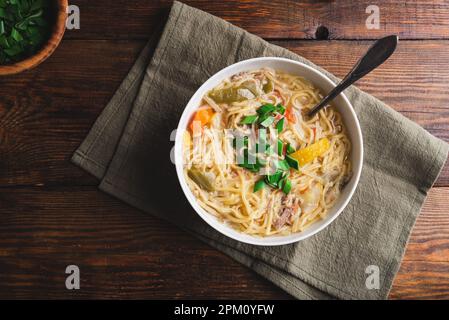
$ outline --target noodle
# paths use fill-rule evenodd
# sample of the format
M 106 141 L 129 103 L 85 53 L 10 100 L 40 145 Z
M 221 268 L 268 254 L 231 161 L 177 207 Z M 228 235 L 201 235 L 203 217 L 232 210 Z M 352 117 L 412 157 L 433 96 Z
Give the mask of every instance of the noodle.
M 306 115 L 309 110 L 320 101 L 322 97 L 318 89 L 304 78 L 270 69 L 262 69 L 241 73 L 225 80 L 212 90 L 206 94 L 192 122 L 199 121 L 201 126 L 199 132 L 193 124 L 190 131 L 186 131 L 186 138 L 184 142 L 184 171 L 188 185 L 203 209 L 238 231 L 255 236 L 285 235 L 305 230 L 317 221 L 325 217 L 337 200 L 343 187 L 351 175 L 351 163 L 349 159 L 351 145 L 341 116 L 334 107 L 328 106 L 310 119 Z M 261 107 L 268 106 L 281 106 L 272 112 L 271 127 L 267 127 L 267 138 L 280 140 L 285 150 L 287 145 L 295 150 L 273 155 L 279 161 L 286 160 L 288 154 L 304 162 L 297 168 L 284 168 L 282 172 L 283 176 L 273 184 L 267 177 L 273 175 L 268 165 L 257 167 L 257 172 L 249 165 L 243 166 L 237 162 L 239 147 L 231 138 L 246 136 L 260 137 L 262 133 L 261 129 L 266 124 L 262 122 Z M 321 151 L 306 161 L 296 155 L 296 151 L 308 149 Z M 256 157 L 257 161 L 272 161 L 270 157 L 257 149 Z M 244 148 L 250 149 L 254 142 L 250 138 Z M 260 189 L 256 186 L 258 182 L 266 187 Z M 280 129 L 276 126 L 282 121 Z M 275 169 L 274 177 L 279 168 Z

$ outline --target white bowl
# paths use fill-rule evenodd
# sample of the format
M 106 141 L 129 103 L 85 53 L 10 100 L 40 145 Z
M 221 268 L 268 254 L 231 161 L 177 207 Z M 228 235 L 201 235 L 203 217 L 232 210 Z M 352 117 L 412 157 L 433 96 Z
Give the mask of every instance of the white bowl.
M 258 237 L 242 233 L 221 222 L 211 214 L 205 211 L 199 204 L 188 186 L 184 175 L 182 161 L 183 133 L 186 129 L 193 114 L 200 105 L 203 96 L 226 78 L 243 71 L 250 71 L 266 67 L 304 77 L 321 90 L 323 94 L 327 93 L 336 86 L 329 78 L 322 73 L 302 63 L 287 59 L 271 57 L 262 57 L 239 62 L 225 68 L 211 77 L 197 90 L 188 103 L 182 115 L 177 129 L 174 154 L 175 158 L 177 175 L 183 191 L 191 205 L 202 219 L 217 231 L 235 240 L 254 245 L 270 246 L 290 244 L 308 238 L 323 229 L 336 219 L 346 206 L 354 193 L 361 174 L 363 159 L 363 148 L 362 135 L 359 122 L 351 104 L 344 94 L 340 94 L 333 103 L 341 114 L 352 144 L 351 157 L 353 173 L 349 182 L 344 188 L 337 202 L 324 219 L 316 222 L 304 231 L 288 235 L 277 235 L 265 237 Z

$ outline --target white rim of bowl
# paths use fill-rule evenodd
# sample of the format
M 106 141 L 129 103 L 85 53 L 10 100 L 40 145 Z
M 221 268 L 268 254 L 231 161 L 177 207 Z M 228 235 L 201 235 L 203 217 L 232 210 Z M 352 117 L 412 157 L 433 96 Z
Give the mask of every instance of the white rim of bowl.
M 294 243 L 310 237 L 316 234 L 331 224 L 343 211 L 351 199 L 358 185 L 360 178 L 363 165 L 364 153 L 363 139 L 359 121 L 357 116 L 351 103 L 344 93 L 340 93 L 340 95 L 349 107 L 349 111 L 355 120 L 355 128 L 352 129 L 357 131 L 358 142 L 360 146 L 360 164 L 353 176 L 355 183 L 349 192 L 347 197 L 336 213 L 311 233 L 304 235 L 300 232 L 293 234 L 289 234 L 296 236 L 292 239 L 282 239 L 289 236 L 278 236 L 256 237 L 242 233 L 237 230 L 233 230 L 237 233 L 247 237 L 244 239 L 238 239 L 232 235 L 230 231 L 226 230 L 233 228 L 220 221 L 201 207 L 196 200 L 185 179 L 183 170 L 182 147 L 182 135 L 187 128 L 181 128 L 181 124 L 191 115 L 186 113 L 187 108 L 200 94 L 208 84 L 218 79 L 223 78 L 222 74 L 231 69 L 251 62 L 278 61 L 294 64 L 306 69 L 316 74 L 335 87 L 336 85 L 332 80 L 323 73 L 301 62 L 285 58 L 275 57 L 260 57 L 240 61 L 224 68 L 219 71 L 212 76 L 199 87 L 187 103 L 185 108 L 178 123 L 175 141 L 174 156 L 175 163 L 178 180 L 185 196 L 196 213 L 211 227 L 218 232 L 236 241 L 253 245 L 264 246 L 276 246 Z M 212 218 L 215 222 L 225 226 L 224 230 L 219 230 L 212 224 Z M 189 198 L 188 193 L 190 196 L 193 200 Z M 181 159 L 178 159 L 178 154 Z

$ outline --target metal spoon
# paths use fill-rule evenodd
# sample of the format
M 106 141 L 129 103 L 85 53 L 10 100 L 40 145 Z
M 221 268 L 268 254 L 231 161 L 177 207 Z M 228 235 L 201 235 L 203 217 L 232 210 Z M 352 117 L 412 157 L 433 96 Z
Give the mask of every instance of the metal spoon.
M 380 39 L 375 42 L 361 59 L 357 63 L 354 67 L 336 87 L 314 107 L 309 111 L 308 116 L 312 117 L 348 87 L 361 78 L 379 66 L 391 56 L 397 47 L 398 40 L 398 36 L 394 35 L 391 35 Z

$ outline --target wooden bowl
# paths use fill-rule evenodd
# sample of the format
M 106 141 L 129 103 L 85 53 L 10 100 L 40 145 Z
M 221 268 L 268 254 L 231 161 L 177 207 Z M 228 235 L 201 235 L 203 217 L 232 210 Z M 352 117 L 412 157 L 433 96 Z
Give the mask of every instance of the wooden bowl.
M 10 75 L 19 73 L 33 68 L 37 66 L 48 58 L 55 50 L 59 44 L 63 37 L 66 27 L 67 14 L 68 0 L 53 0 L 56 9 L 55 12 L 55 18 L 53 30 L 48 40 L 37 53 L 29 57 L 24 60 L 17 62 L 13 64 L 5 65 L 0 65 L 0 76 L 5 75 Z

